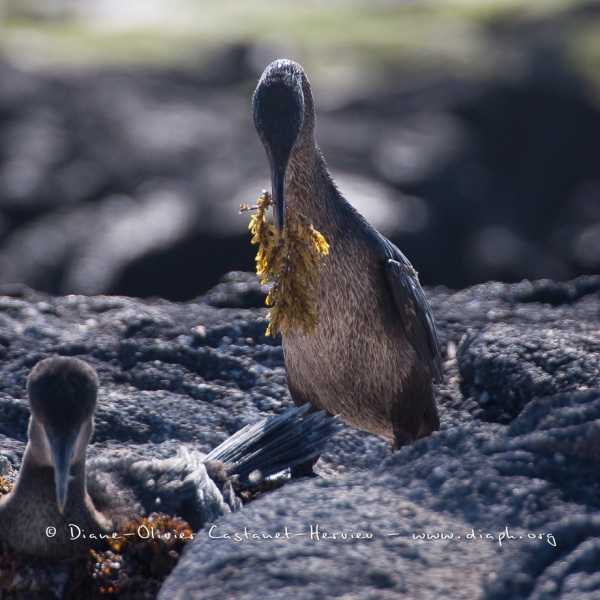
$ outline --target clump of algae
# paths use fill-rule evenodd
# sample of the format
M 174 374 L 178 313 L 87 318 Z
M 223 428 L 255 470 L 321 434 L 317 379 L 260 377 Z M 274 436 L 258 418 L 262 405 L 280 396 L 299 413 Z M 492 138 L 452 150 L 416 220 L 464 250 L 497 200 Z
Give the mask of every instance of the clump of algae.
M 194 533 L 186 521 L 160 513 L 153 513 L 148 517 L 135 520 L 126 525 L 116 538 L 108 540 L 108 549 L 101 551 L 90 549 L 87 570 L 96 585 L 99 596 L 155 597 L 162 582 L 174 568 L 186 544 L 193 539 Z
M 0 496 L 7 494 L 12 490 L 13 484 L 3 477 L 0 477 Z
M 250 222 L 249 227 L 253 235 L 251 242 L 259 245 L 256 260 L 257 273 L 263 285 L 273 276 L 273 284 L 265 303 L 271 308 L 267 316 L 270 320 L 266 334 L 275 337 L 278 332 L 286 333 L 297 332 L 307 335 L 313 334 L 319 321 L 316 293 L 321 267 L 324 263 L 324 256 L 329 253 L 329 246 L 321 234 L 315 230 L 308 219 L 296 211 L 287 208 L 283 231 L 281 236 L 272 224 L 267 221 L 266 210 L 273 204 L 269 192 L 264 191 L 256 206 L 242 205 L 239 211 L 257 210 Z

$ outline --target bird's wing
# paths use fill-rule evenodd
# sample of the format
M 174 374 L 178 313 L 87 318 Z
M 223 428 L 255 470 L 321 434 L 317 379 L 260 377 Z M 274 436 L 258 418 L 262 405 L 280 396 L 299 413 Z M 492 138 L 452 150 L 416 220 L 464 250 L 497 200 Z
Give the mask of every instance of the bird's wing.
M 301 407 L 292 408 L 279 415 L 272 416 L 245 427 L 229 438 L 207 456 L 206 461 L 220 461 L 226 464 L 228 475 L 237 475 L 236 489 L 245 489 L 255 484 L 254 475 L 258 472 L 263 479 L 308 461 L 320 455 L 329 439 L 339 428 L 338 418 L 329 417 L 325 411 L 316 412 L 301 418 L 302 414 L 308 411 L 310 403 Z
M 439 381 L 443 381 L 443 369 L 435 323 L 431 308 L 418 280 L 417 273 L 402 252 L 386 240 L 388 249 L 393 254 L 393 258 L 387 258 L 384 267 L 385 274 L 407 338 L 415 350 L 423 366 L 433 378 Z

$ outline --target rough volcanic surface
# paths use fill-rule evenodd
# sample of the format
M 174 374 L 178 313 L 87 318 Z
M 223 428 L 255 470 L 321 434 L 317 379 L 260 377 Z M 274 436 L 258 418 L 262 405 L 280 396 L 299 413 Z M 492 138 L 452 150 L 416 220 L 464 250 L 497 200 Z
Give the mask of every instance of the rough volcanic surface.
M 455 292 L 443 287 L 427 290 L 438 321 L 445 360 L 445 382 L 437 387 L 443 430 L 392 455 L 387 440 L 345 426 L 335 437 L 318 464 L 319 478 L 291 483 L 258 498 L 240 512 L 226 516 L 199 533 L 160 592 L 160 598 L 315 598 L 322 597 L 377 598 L 405 597 L 500 598 L 595 597 L 600 591 L 598 569 L 600 550 L 600 277 L 587 277 L 563 284 L 541 281 L 510 285 L 490 283 Z M 0 288 L 0 353 L 3 359 L 0 386 L 0 449 L 9 462 L 2 462 L 2 475 L 10 479 L 19 466 L 25 444 L 28 413 L 24 384 L 31 369 L 42 358 L 58 354 L 80 356 L 98 371 L 101 387 L 91 454 L 131 449 L 149 458 L 173 455 L 180 444 L 208 451 L 243 426 L 269 414 L 282 412 L 290 403 L 279 340 L 265 337 L 265 309 L 259 307 L 264 293 L 249 274 L 231 274 L 205 296 L 184 304 L 105 296 L 52 297 L 18 286 Z

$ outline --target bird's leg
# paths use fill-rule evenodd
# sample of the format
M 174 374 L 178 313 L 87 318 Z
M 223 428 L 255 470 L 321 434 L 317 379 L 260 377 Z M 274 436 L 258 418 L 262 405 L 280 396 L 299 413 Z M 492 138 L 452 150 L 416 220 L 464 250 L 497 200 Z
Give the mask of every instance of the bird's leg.
M 290 469 L 290 474 L 292 479 L 295 479 L 305 477 L 315 477 L 317 476 L 313 469 L 314 466 L 321 456 L 319 454 L 318 456 L 310 460 L 295 466 Z
M 320 454 L 315 457 L 315 458 L 290 468 L 290 475 L 292 479 L 295 479 L 303 477 L 315 477 L 317 476 L 313 469 L 314 466 L 320 458 Z M 307 398 L 302 395 L 295 389 L 290 389 L 293 401 L 296 406 L 302 406 L 308 402 L 311 404 L 310 408 L 304 413 L 303 418 L 307 417 L 314 412 L 318 412 L 321 410 Z M 328 416 L 332 417 L 333 415 L 327 411 Z
M 403 447 L 412 444 L 415 438 L 409 433 L 403 430 L 396 429 L 394 432 L 394 441 L 392 447 L 392 451 L 394 452 Z

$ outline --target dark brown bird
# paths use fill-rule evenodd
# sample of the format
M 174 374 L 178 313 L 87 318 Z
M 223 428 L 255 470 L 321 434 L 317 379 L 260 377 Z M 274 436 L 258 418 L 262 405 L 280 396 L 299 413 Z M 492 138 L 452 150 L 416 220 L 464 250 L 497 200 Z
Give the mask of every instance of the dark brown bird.
M 328 439 L 337 428 L 337 423 L 322 412 L 302 420 L 299 415 L 309 408 L 294 409 L 246 427 L 232 436 L 208 455 L 182 449 L 177 457 L 161 460 L 146 460 L 127 452 L 118 456 L 101 456 L 86 462 L 86 450 L 92 434 L 98 387 L 98 376 L 89 365 L 76 358 L 56 357 L 40 361 L 31 372 L 27 386 L 32 413 L 28 433 L 29 437 L 20 471 L 12 491 L 0 500 L 0 540 L 19 552 L 57 560 L 76 554 L 97 543 L 102 535 L 117 533 L 131 520 L 156 512 L 180 516 L 196 531 L 207 522 L 241 507 L 242 503 L 236 492 L 250 487 L 265 478 L 312 459 L 321 452 Z
M 283 233 L 285 210 L 290 208 L 306 216 L 329 244 L 330 251 L 321 270 L 317 296 L 320 322 L 314 334 L 288 333 L 283 335 L 283 350 L 289 390 L 297 406 L 309 402 L 316 408 L 340 415 L 343 420 L 360 429 L 395 439 L 395 448 L 428 435 L 440 427 L 431 379 L 443 380 L 443 368 L 432 311 L 419 283 L 417 274 L 402 252 L 373 228 L 346 200 L 335 185 L 315 138 L 315 111 L 310 85 L 302 66 L 290 60 L 277 60 L 266 68 L 253 95 L 253 114 L 255 125 L 269 160 L 277 227 Z

